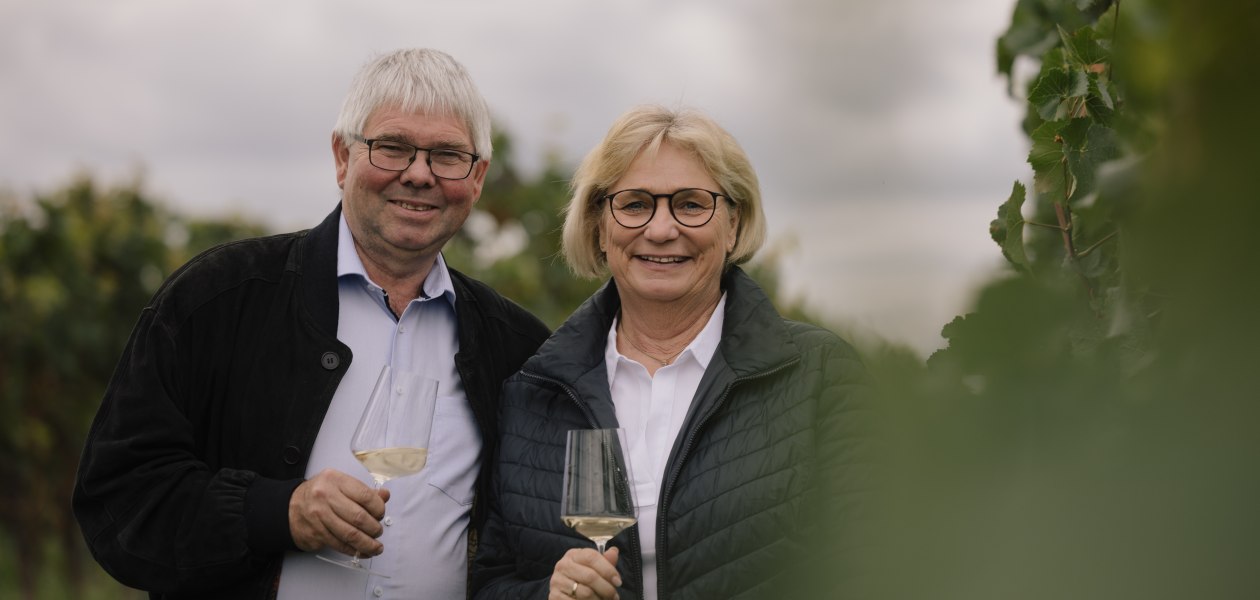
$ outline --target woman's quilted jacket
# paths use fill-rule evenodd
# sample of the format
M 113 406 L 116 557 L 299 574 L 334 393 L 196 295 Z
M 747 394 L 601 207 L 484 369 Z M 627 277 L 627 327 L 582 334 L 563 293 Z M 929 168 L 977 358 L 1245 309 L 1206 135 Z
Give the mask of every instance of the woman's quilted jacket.
M 727 298 L 722 340 L 704 375 L 684 425 L 672 449 L 658 500 L 658 520 L 625 530 L 609 544 L 620 548 L 621 599 L 640 598 L 642 585 L 638 527 L 656 527 L 659 599 L 779 597 L 804 572 L 816 578 L 834 556 L 819 552 L 820 543 L 836 543 L 862 492 L 863 443 L 870 391 L 866 372 L 852 347 L 827 330 L 781 318 L 757 284 L 736 266 L 722 278 Z M 604 364 L 606 336 L 620 305 L 614 282 L 609 282 L 583 305 L 504 386 L 499 425 L 500 442 L 493 469 L 488 522 L 481 531 L 472 577 L 476 598 L 545 598 L 553 567 L 569 548 L 592 546 L 560 521 L 560 497 L 566 430 L 617 426 Z

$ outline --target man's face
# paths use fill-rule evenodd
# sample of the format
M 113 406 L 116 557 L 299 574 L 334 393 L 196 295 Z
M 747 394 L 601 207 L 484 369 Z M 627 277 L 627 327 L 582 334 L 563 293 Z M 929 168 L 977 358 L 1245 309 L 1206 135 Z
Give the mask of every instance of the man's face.
M 368 144 L 355 142 L 347 146 L 334 133 L 333 142 L 338 184 L 343 192 L 343 211 L 358 250 L 365 262 L 388 268 L 409 265 L 418 259 L 432 260 L 462 225 L 481 192 L 488 161 L 478 161 L 467 178 L 460 180 L 441 179 L 434 176 L 427 165 L 423 151 L 406 171 L 388 171 L 370 164 Z M 403 142 L 422 148 L 445 148 L 473 152 L 471 139 L 462 121 L 454 116 L 405 112 L 395 108 L 385 107 L 376 110 L 367 120 L 363 133 L 364 139 L 383 139 Z

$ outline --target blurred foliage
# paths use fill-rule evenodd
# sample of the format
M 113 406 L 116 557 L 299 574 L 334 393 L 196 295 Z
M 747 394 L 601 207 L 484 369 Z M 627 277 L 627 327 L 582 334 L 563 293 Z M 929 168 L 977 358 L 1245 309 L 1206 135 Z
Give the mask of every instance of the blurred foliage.
M 11 196 L 0 198 L 0 349 L 0 482 L 0 541 L 11 545 L 3 554 L 13 559 L 18 589 L 31 598 L 48 553 L 53 555 L 72 587 L 85 580 L 84 547 L 69 509 L 73 477 L 87 428 L 140 309 L 168 273 L 202 249 L 219 242 L 261 233 L 258 227 L 234 221 L 184 220 L 169 215 L 144 195 L 139 182 L 102 190 L 88 177 L 81 175 L 62 189 L 24 204 Z M 7 597 L 9 585 L 0 585 L 0 594 Z
M 873 363 L 888 399 L 881 412 L 886 430 L 878 558 L 864 591 L 872 598 L 1243 598 L 1260 591 L 1260 520 L 1254 507 L 1260 504 L 1260 434 L 1260 377 L 1254 346 L 1260 338 L 1258 255 L 1249 245 L 1260 211 L 1250 176 L 1259 157 L 1251 137 L 1260 131 L 1255 103 L 1260 65 L 1260 12 L 1237 3 L 1118 0 L 1018 0 L 1009 29 L 998 42 L 997 67 L 1017 88 L 1022 64 L 1038 69 L 1024 89 L 1034 182 L 1015 185 L 990 231 L 1012 268 L 982 287 L 970 312 L 943 328 L 950 345 L 924 363 Z
M 476 209 L 464 227 L 444 249 L 444 256 L 452 266 L 492 286 L 499 292 L 523 305 L 554 329 L 603 282 L 575 279 L 559 255 L 562 209 L 568 198 L 568 171 L 555 160 L 548 160 L 541 174 L 528 179 L 519 172 L 513 161 L 514 148 L 509 137 L 500 132 L 494 138 L 495 155 Z

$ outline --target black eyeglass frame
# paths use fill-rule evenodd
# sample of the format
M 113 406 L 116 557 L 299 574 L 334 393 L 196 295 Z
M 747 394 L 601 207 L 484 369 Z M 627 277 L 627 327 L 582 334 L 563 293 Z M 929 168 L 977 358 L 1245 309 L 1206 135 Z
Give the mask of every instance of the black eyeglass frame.
M 628 188 L 604 195 L 600 199 L 607 202 L 610 213 L 617 224 L 628 229 L 637 229 L 647 226 L 655 216 L 660 199 L 664 198 L 671 216 L 679 225 L 689 228 L 698 228 L 707 225 L 716 213 L 719 198 L 723 198 L 733 205 L 735 204 L 734 200 L 728 195 L 701 188 L 683 188 L 668 194 L 654 194 L 645 190 L 634 188 Z M 713 197 L 714 203 L 706 220 L 702 223 L 690 225 L 680 220 L 674 210 L 672 199 L 678 193 L 697 191 L 708 193 Z M 625 192 L 637 192 L 649 196 L 653 199 L 651 212 L 644 223 L 634 226 L 626 225 L 617 219 L 616 211 L 613 207 L 613 198 Z
M 419 152 L 425 152 L 425 162 L 428 167 L 435 177 L 448 180 L 463 180 L 470 176 L 474 166 L 481 157 L 475 153 L 449 148 L 423 148 L 401 141 L 377 138 L 369 139 L 355 134 L 354 139 L 368 146 L 369 156 L 369 163 L 380 169 L 393 172 L 403 172 L 410 168 L 414 163 Z M 374 147 L 377 142 L 393 144 L 412 147 L 414 151 L 406 167 L 399 169 L 392 169 L 380 166 L 372 159 Z M 433 171 L 431 155 L 433 151 L 451 152 L 462 155 L 469 156 L 473 159 L 468 163 L 468 171 L 463 177 L 447 177 L 440 175 Z

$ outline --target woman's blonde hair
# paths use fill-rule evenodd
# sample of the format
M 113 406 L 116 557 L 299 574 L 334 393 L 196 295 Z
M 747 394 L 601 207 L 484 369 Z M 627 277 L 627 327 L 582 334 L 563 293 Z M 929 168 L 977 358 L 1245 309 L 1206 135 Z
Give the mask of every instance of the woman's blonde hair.
M 615 121 L 602 141 L 588 153 L 576 171 L 571 184 L 572 195 L 566 208 L 562 237 L 562 254 L 574 273 L 582 277 L 601 278 L 607 273 L 607 260 L 599 245 L 598 228 L 604 205 L 602 198 L 611 191 L 610 187 L 623 176 L 639 153 L 654 154 L 665 141 L 695 155 L 721 188 L 717 191 L 729 196 L 739 217 L 735 246 L 726 259 L 727 266 L 746 262 L 759 250 L 765 240 L 766 228 L 758 179 L 747 156 L 733 136 L 706 115 L 695 109 L 672 110 L 655 105 L 633 107 Z

